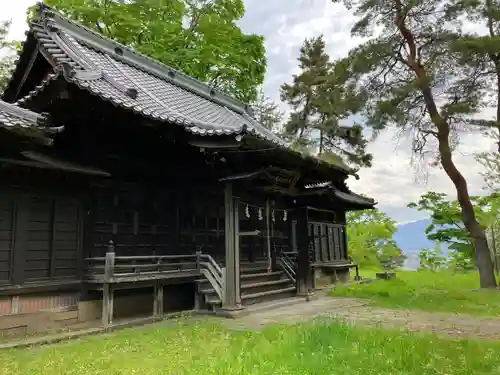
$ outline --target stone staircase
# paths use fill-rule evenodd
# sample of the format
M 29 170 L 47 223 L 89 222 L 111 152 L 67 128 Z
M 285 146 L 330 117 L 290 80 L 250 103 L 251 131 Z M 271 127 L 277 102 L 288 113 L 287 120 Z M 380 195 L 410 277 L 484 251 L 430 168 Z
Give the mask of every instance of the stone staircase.
M 293 281 L 287 276 L 285 272 L 278 270 L 270 272 L 267 271 L 267 263 L 242 263 L 240 270 L 240 289 L 242 306 L 244 306 L 292 297 L 296 295 L 296 287 Z M 198 281 L 198 290 L 199 294 L 203 300 L 203 308 L 211 311 L 215 311 L 221 308 L 222 304 L 220 299 L 206 278 Z

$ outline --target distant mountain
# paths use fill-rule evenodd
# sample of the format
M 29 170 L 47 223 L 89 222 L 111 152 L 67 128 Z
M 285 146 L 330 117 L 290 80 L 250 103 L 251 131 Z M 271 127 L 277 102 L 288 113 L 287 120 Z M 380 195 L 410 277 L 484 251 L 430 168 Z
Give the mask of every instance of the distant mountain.
M 403 252 L 407 259 L 405 267 L 413 269 L 417 269 L 419 264 L 418 259 L 418 255 L 421 249 L 426 248 L 432 249 L 436 246 L 434 242 L 428 240 L 425 233 L 425 229 L 430 225 L 431 221 L 429 220 L 420 220 L 418 221 L 412 222 L 399 225 L 396 232 L 393 237 L 396 242 Z M 446 256 L 446 254 L 448 249 L 443 244 L 441 247 Z

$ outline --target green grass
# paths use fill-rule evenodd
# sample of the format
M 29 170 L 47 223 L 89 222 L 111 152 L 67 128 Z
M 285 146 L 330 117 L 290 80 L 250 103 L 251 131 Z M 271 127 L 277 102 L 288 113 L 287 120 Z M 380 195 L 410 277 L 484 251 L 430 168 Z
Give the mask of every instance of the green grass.
M 229 331 L 214 323 L 206 322 L 194 323 L 187 321 L 176 326 L 162 324 L 146 328 L 125 330 L 103 337 L 93 337 L 51 346 L 0 352 L 0 374 L 19 375 L 55 374 L 60 375 L 105 375 L 130 374 L 150 375 L 171 374 L 236 375 L 240 374 L 347 375 L 403 374 L 408 375 L 446 374 L 451 375 L 482 374 L 500 374 L 500 343 L 490 342 L 441 340 L 433 336 L 352 327 L 326 321 L 292 326 L 277 326 L 255 333 Z
M 396 279 L 388 281 L 379 280 L 369 283 L 346 286 L 337 286 L 330 295 L 357 297 L 370 299 L 376 305 L 384 307 L 417 309 L 433 311 L 499 316 L 500 312 L 500 290 L 479 290 L 479 281 L 477 273 L 457 274 L 455 275 L 449 272 L 435 272 L 421 271 L 417 272 L 403 271 L 398 271 Z M 362 272 L 363 277 L 375 277 L 375 272 Z

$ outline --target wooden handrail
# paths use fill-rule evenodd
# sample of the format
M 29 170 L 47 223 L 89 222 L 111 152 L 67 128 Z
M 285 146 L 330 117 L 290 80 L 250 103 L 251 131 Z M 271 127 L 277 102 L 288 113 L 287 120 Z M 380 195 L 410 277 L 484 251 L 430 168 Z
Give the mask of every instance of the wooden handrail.
M 202 254 L 201 252 L 197 252 L 197 257 L 201 260 L 203 259 L 204 261 L 200 261 L 198 268 L 199 268 L 203 276 L 208 280 L 218 296 L 222 302 L 224 298 L 224 272 L 220 266 L 216 262 L 209 254 Z
M 296 272 L 294 266 L 294 262 L 285 254 L 287 253 L 282 253 L 282 255 L 279 262 L 282 269 L 293 282 L 296 283 Z
M 140 256 L 119 256 L 115 258 L 118 260 L 138 260 L 159 259 L 189 259 L 189 258 L 193 259 L 197 258 L 195 254 L 186 254 L 184 255 L 162 255 Z M 103 261 L 103 263 L 106 259 L 106 257 L 91 257 L 89 258 L 85 258 L 85 261 Z

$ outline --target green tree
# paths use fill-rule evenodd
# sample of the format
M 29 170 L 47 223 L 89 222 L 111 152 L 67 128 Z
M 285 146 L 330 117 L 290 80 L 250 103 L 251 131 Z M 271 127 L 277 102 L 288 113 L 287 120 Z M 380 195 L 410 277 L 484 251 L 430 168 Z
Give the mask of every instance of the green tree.
M 316 149 L 319 155 L 330 154 L 326 159 L 340 158 L 355 166 L 370 166 L 372 158 L 366 151 L 367 142 L 364 136 L 360 125 L 345 126 L 341 123 L 357 112 L 364 98 L 356 89 L 356 85 L 346 83 L 346 62 L 341 60 L 336 62 L 331 62 L 329 57 L 325 50 L 325 43 L 322 36 L 305 40 L 300 50 L 299 63 L 300 73 L 293 76 L 292 84 L 286 83 L 281 86 L 281 99 L 291 106 L 293 110 L 285 127 L 285 135 L 302 148 L 312 150 Z
M 47 5 L 52 5 L 67 16 L 101 33 L 187 74 L 233 95 L 244 102 L 251 102 L 256 99 L 258 87 L 263 83 L 267 63 L 265 53 L 264 40 L 262 36 L 244 34 L 236 23 L 245 13 L 243 0 L 54 0 L 46 0 Z
M 496 119 L 473 119 L 472 124 L 481 126 L 485 132 L 495 139 L 500 154 L 500 50 L 498 46 L 500 39 L 500 0 L 467 0 L 448 0 L 445 4 L 444 9 L 447 21 L 453 23 L 457 27 L 461 27 L 465 20 L 480 24 L 485 26 L 486 33 L 466 33 L 454 42 L 454 50 L 460 54 L 460 63 L 470 69 L 476 71 L 475 77 L 476 81 L 474 85 L 478 99 L 483 106 L 491 107 L 493 104 L 496 108 Z
M 461 54 L 456 52 L 454 42 L 460 38 L 459 29 L 453 30 L 443 18 L 443 2 L 439 0 L 392 1 L 378 0 L 341 0 L 347 7 L 354 10 L 359 18 L 351 30 L 353 36 L 365 38 L 366 42 L 353 49 L 349 54 L 351 79 L 362 83 L 368 93 L 365 108 L 366 124 L 377 132 L 388 127 L 395 126 L 413 135 L 412 150 L 422 154 L 433 154 L 455 187 L 463 221 L 474 242 L 481 287 L 496 287 L 496 281 L 485 232 L 477 220 L 465 178 L 455 164 L 452 153 L 455 141 L 460 138 L 456 130 L 468 125 L 481 106 L 477 77 L 481 73 L 459 62 Z
M 257 121 L 268 129 L 276 133 L 280 133 L 284 117 L 284 112 L 280 110 L 280 106 L 265 95 L 262 89 L 258 92 L 257 99 L 253 103 L 254 113 L 255 111 L 255 117 Z
M 393 237 L 396 230 L 396 223 L 387 215 L 377 210 L 368 210 L 364 211 L 349 212 L 347 218 L 347 234 L 349 251 L 354 261 L 361 266 L 366 267 L 376 267 L 385 266 L 390 269 L 403 264 L 404 258 L 400 250 L 394 242 Z
M 285 133 L 292 137 L 295 141 L 305 147 L 314 146 L 310 136 L 316 124 L 318 113 L 314 103 L 318 89 L 322 85 L 328 74 L 330 67 L 330 59 L 325 50 L 325 43 L 322 36 L 306 39 L 300 49 L 300 54 L 298 59 L 301 72 L 297 75 L 293 75 L 293 84 L 284 83 L 281 87 L 281 100 L 285 102 L 291 106 L 292 111 L 285 128 Z
M 10 78 L 12 68 L 16 57 L 15 52 L 15 44 L 12 42 L 6 40 L 6 37 L 9 30 L 10 22 L 6 21 L 0 23 L 0 94 L 2 93 L 6 86 Z
M 475 259 L 474 242 L 470 233 L 464 225 L 460 205 L 457 200 L 452 201 L 448 200 L 446 194 L 434 192 L 428 192 L 423 194 L 418 202 L 409 203 L 407 207 L 415 208 L 419 211 L 428 213 L 430 215 L 431 223 L 426 229 L 426 235 L 428 239 L 437 243 L 443 243 L 447 244 L 448 248 L 454 252 L 461 253 L 463 257 L 471 260 Z M 497 220 L 500 203 L 500 196 L 496 193 L 486 196 L 472 196 L 470 200 L 474 203 L 475 214 L 478 219 L 479 223 L 484 230 L 491 227 Z
M 435 248 L 431 250 L 426 248 L 422 249 L 419 253 L 419 270 L 429 270 L 434 272 L 440 270 L 446 263 L 446 259 L 440 246 L 436 244 Z

